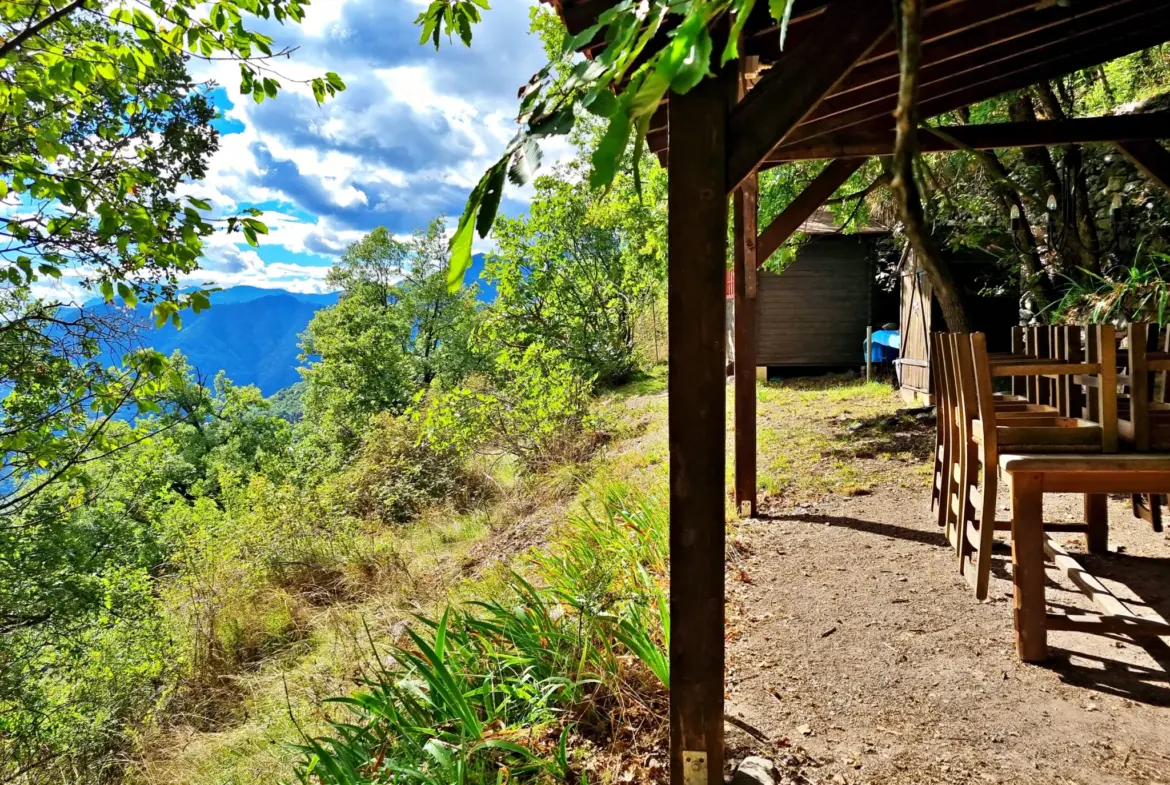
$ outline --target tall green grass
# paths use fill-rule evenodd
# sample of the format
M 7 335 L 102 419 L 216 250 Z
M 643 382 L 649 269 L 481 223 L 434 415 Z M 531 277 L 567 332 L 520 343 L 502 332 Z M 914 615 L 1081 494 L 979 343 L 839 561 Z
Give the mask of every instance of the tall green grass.
M 1150 250 L 1143 245 L 1138 250 L 1132 263 L 1105 275 L 1084 271 L 1085 282 L 1075 282 L 1055 307 L 1052 322 L 1070 321 L 1098 323 L 1152 321 L 1164 326 L 1170 319 L 1170 255 Z
M 588 774 L 573 753 L 579 739 L 612 740 L 627 732 L 632 717 L 659 717 L 669 681 L 666 573 L 668 539 L 666 509 L 654 499 L 637 495 L 619 485 L 603 490 L 599 508 L 570 519 L 548 552 L 530 554 L 497 599 L 448 608 L 439 619 L 419 617 L 391 652 L 377 652 L 377 672 L 357 693 L 334 701 L 349 708 L 349 721 L 333 723 L 329 735 L 304 741 L 296 774 L 301 782 L 328 785 L 393 782 L 420 785 L 498 785 L 502 783 L 588 782 Z

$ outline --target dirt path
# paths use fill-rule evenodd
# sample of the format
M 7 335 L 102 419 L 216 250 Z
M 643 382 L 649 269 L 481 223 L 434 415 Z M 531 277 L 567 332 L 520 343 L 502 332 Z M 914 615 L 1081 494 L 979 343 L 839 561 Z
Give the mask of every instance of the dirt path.
M 864 496 L 828 495 L 816 502 L 766 504 L 762 519 L 741 523 L 734 537 L 739 558 L 729 576 L 729 599 L 736 614 L 729 622 L 727 709 L 778 741 L 767 756 L 783 761 L 787 744 L 806 749 L 821 766 L 803 771 L 809 780 L 836 783 L 1170 783 L 1170 647 L 1158 641 L 1145 650 L 1132 643 L 1070 633 L 1050 634 L 1054 662 L 1044 667 L 1022 665 L 1015 659 L 1011 607 L 1010 561 L 1006 550 L 995 558 L 992 600 L 979 604 L 957 571 L 957 562 L 929 511 L 929 492 L 920 472 L 914 481 L 872 485 Z M 1138 596 L 1107 580 L 1123 597 L 1139 597 L 1164 615 L 1170 614 L 1170 539 L 1133 518 L 1124 502 L 1111 500 L 1111 555 L 1081 561 L 1099 577 L 1122 577 Z M 1049 603 L 1089 607 L 1054 570 L 1049 570 Z M 1076 498 L 1058 498 L 1045 504 L 1050 519 L 1075 520 Z M 764 753 L 759 743 L 734 730 L 728 743 Z M 1083 551 L 1076 535 L 1067 536 L 1071 549 Z

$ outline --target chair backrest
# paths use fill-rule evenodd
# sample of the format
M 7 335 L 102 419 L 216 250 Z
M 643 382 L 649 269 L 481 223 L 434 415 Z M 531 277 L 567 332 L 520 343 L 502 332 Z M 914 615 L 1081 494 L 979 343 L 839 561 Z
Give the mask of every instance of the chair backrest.
M 1150 451 L 1151 445 L 1150 405 L 1153 398 L 1150 363 L 1150 348 L 1158 346 L 1157 325 L 1146 323 L 1132 323 L 1127 327 L 1126 380 L 1129 391 L 1128 411 L 1119 411 L 1119 427 L 1123 438 L 1131 443 L 1138 452 Z
M 994 394 L 991 366 L 987 351 L 986 338 L 982 332 L 962 336 L 959 348 L 959 360 L 962 372 L 967 379 L 963 386 L 969 389 L 967 407 L 974 412 L 983 423 L 983 438 L 981 448 L 986 455 L 996 455 L 998 451 Z

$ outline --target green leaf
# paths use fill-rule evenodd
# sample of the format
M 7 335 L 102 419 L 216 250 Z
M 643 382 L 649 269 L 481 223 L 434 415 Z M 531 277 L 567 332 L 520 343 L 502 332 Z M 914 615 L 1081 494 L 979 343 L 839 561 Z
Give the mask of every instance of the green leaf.
M 347 88 L 344 82 L 336 72 L 326 72 L 325 77 L 326 81 L 337 91 L 343 91 Z
M 769 10 L 773 19 L 779 23 L 780 45 L 781 51 L 785 47 L 787 32 L 791 16 L 793 3 L 792 0 L 769 0 Z
M 475 223 L 475 218 L 480 206 L 480 195 L 473 193 L 466 206 L 456 231 L 452 237 L 449 248 L 451 254 L 448 268 L 447 281 L 449 291 L 458 291 L 462 284 L 466 272 L 471 266 L 471 253 Z
M 536 141 L 530 138 L 526 138 L 513 154 L 511 166 L 508 173 L 510 181 L 516 186 L 521 187 L 528 184 L 541 163 L 542 153 Z
M 619 110 L 611 118 L 607 129 L 592 157 L 593 168 L 590 177 L 590 185 L 595 188 L 609 186 L 613 181 L 628 143 L 631 129 L 630 120 L 625 111 Z
M 496 165 L 489 173 L 476 223 L 476 229 L 481 238 L 485 238 L 490 232 L 495 219 L 504 190 L 507 171 L 506 159 Z
M 619 107 L 619 100 L 608 88 L 600 87 L 588 92 L 582 102 L 582 106 L 592 113 L 600 117 L 607 118 L 612 117 Z
M 658 69 L 668 80 L 673 91 L 683 95 L 688 92 L 710 74 L 710 62 L 712 50 L 712 40 L 702 14 L 692 12 L 676 30 L 674 38 L 664 51 Z
M 137 305 L 138 300 L 137 296 L 132 287 L 131 287 L 124 283 L 118 282 L 117 287 L 118 293 L 128 307 L 133 308 Z
M 757 0 L 732 0 L 732 9 L 734 13 L 734 20 L 721 60 L 721 64 L 725 65 L 739 56 L 738 44 L 745 26 L 751 13 L 755 6 Z

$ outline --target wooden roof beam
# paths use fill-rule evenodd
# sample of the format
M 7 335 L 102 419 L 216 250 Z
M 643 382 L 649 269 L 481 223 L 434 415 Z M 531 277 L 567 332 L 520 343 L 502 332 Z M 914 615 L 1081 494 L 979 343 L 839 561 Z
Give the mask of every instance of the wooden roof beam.
M 1040 147 L 1170 138 L 1170 112 L 1048 121 L 986 124 L 962 126 L 944 126 L 939 129 L 960 143 L 956 144 L 924 128 L 919 132 L 919 147 L 923 153 L 949 152 L 966 148 L 985 150 L 1007 148 Z M 822 136 L 795 145 L 778 148 L 769 158 L 770 165 L 791 161 L 892 155 L 896 136 L 893 131 L 868 128 Z
M 1135 16 L 1128 16 L 1100 26 L 1082 36 L 1045 45 L 1022 52 L 1011 51 L 996 59 L 981 58 L 978 64 L 924 81 L 920 95 L 920 115 L 929 117 L 982 101 L 1012 89 L 1021 89 L 1040 81 L 1083 69 L 1164 42 L 1170 34 L 1170 8 L 1160 2 L 1160 8 L 1147 8 Z M 804 123 L 787 138 L 789 142 L 805 141 L 821 135 L 873 122 L 888 122 L 892 128 L 892 115 L 897 103 L 897 92 L 891 92 L 886 98 L 830 116 Z
M 888 3 L 871 0 L 836 0 L 816 26 L 800 37 L 783 66 L 770 70 L 736 107 L 731 114 L 728 132 L 727 192 L 731 192 L 742 183 L 791 132 L 878 42 L 892 26 L 892 8 Z M 848 25 L 837 24 L 842 19 L 850 20 Z
M 1005 51 L 1029 50 L 1066 39 L 1071 35 L 1083 35 L 1109 23 L 1118 15 L 1149 8 L 1147 0 L 1095 0 L 1090 4 L 1077 6 L 1078 11 L 1056 6 L 1040 10 L 1028 8 L 1026 13 L 1020 13 L 1019 0 L 985 0 L 987 2 L 961 8 L 968 15 L 947 21 L 950 32 L 924 43 L 921 77 L 924 84 L 934 78 L 1001 57 Z M 896 94 L 900 75 L 896 51 L 891 51 L 879 59 L 860 64 L 841 87 L 819 107 L 813 117 L 823 117 Z M 979 23 L 970 24 L 973 9 L 982 9 L 982 5 L 990 5 Z M 941 14 L 935 18 L 942 22 Z
M 761 266 L 833 195 L 865 162 L 865 158 L 834 160 L 799 194 L 781 214 L 776 217 L 760 235 L 756 246 L 757 256 L 757 266 Z
M 1149 177 L 1170 192 L 1170 151 L 1157 142 L 1150 139 L 1119 141 L 1116 146 L 1140 169 Z M 1170 125 L 1164 125 L 1161 138 L 1170 138 Z M 1166 113 L 1163 118 L 1170 114 Z
M 1148 4 L 1148 0 L 1113 0 L 1099 8 L 1073 16 L 1065 12 L 1064 17 L 1034 15 L 1033 20 L 1047 19 L 1050 23 L 1038 28 L 1024 25 L 1028 18 L 1014 17 L 982 29 L 977 40 L 959 36 L 948 42 L 955 48 L 931 53 L 921 69 L 921 83 L 925 91 L 932 84 L 990 68 L 999 63 L 1018 58 L 1045 58 L 1051 55 L 1051 49 L 1073 46 L 1076 39 L 1099 35 L 1107 36 L 1109 30 L 1123 29 L 1124 25 L 1138 19 L 1146 19 L 1157 14 Z M 894 62 L 887 78 L 864 87 L 828 97 L 810 118 L 808 125 L 833 125 L 841 115 L 859 115 L 876 105 L 887 106 L 892 98 L 896 102 L 899 78 Z

